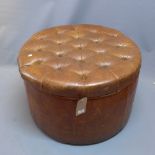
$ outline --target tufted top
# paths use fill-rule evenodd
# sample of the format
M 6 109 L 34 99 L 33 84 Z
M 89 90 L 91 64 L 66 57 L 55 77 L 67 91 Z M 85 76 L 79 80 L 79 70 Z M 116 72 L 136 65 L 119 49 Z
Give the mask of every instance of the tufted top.
M 71 25 L 59 26 L 47 29 L 44 30 L 33 35 L 24 45 L 21 49 L 18 59 L 19 69 L 21 74 L 24 79 L 30 81 L 33 85 L 42 90 L 55 95 L 62 96 L 72 97 L 72 98 L 85 96 L 90 97 L 95 97 L 109 95 L 115 93 L 119 91 L 131 83 L 138 74 L 140 67 L 141 63 L 141 59 L 140 52 L 138 48 L 135 43 L 118 31 L 113 29 L 101 26 L 95 25 L 81 24 L 79 25 Z

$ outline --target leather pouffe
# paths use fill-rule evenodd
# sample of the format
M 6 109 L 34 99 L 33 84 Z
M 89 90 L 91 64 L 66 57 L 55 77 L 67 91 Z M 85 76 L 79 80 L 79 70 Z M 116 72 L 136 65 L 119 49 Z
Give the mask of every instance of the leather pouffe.
M 133 41 L 120 32 L 116 30 L 102 26 L 85 24 L 81 24 L 77 25 L 65 25 L 46 29 L 33 35 L 22 47 L 18 57 L 19 70 L 24 81 L 28 95 L 29 103 L 32 115 L 38 127 L 48 135 L 54 139 L 63 143 L 78 145 L 94 144 L 108 139 L 117 134 L 126 124 L 130 114 L 139 74 L 141 63 L 141 57 L 140 50 Z

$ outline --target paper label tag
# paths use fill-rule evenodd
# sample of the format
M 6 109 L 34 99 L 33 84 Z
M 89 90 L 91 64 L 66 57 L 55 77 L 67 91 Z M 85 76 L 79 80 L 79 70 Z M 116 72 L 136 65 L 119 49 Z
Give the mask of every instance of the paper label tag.
M 77 103 L 76 110 L 76 116 L 78 116 L 86 112 L 87 98 L 88 97 L 84 97 L 80 99 L 79 99 Z

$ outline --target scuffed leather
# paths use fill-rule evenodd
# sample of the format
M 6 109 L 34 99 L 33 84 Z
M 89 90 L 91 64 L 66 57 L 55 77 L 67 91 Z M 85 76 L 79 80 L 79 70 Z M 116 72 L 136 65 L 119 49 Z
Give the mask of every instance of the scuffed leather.
M 109 28 L 101 26 L 93 25 L 82 24 L 80 25 L 72 25 L 60 26 L 46 29 L 33 35 L 24 45 L 21 49 L 18 59 L 19 69 L 21 74 L 24 79 L 29 81 L 35 86 L 42 90 L 55 95 L 64 96 L 74 98 L 84 96 L 91 97 L 95 97 L 109 95 L 113 94 L 120 91 L 131 83 L 138 75 L 141 64 L 141 57 L 139 49 L 133 41 L 132 41 L 119 31 Z

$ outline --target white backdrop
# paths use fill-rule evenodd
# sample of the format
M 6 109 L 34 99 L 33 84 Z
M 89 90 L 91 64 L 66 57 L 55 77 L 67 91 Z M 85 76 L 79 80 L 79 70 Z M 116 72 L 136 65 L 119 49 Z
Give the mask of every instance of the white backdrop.
M 110 0 L 0 0 L 0 65 L 5 64 L 16 64 L 16 59 L 19 50 L 23 43 L 34 33 L 42 29 L 56 25 L 64 24 L 85 23 L 90 23 L 99 24 L 119 29 L 129 36 L 135 41 L 137 42 L 139 46 L 147 52 L 151 52 L 155 47 L 155 29 L 155 0 L 116 0 L 118 1 Z

